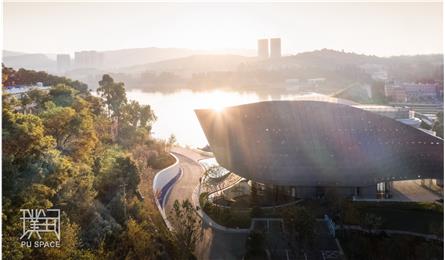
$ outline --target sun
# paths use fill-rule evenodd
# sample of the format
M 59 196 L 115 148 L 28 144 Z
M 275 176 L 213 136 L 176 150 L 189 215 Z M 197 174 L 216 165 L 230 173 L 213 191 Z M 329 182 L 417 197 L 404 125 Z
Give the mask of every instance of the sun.
M 230 100 L 230 97 L 227 97 L 227 93 L 226 93 L 222 91 L 211 91 L 213 92 L 205 93 L 204 98 L 206 104 L 204 106 L 216 112 L 222 112 L 225 108 L 225 107 L 229 105 L 228 100 Z
M 224 106 L 221 104 L 212 104 L 211 108 L 216 112 L 222 112 L 224 110 Z

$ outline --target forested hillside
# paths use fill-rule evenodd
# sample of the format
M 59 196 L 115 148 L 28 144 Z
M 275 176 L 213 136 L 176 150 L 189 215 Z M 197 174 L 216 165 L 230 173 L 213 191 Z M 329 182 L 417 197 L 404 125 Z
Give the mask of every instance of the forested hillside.
M 3 159 L 3 259 L 177 259 L 191 253 L 179 246 L 181 242 L 167 231 L 163 221 L 153 203 L 153 197 L 141 197 L 141 178 L 152 179 L 156 169 L 165 167 L 173 161 L 168 152 L 171 144 L 161 140 L 155 140 L 149 133 L 157 118 L 151 107 L 127 100 L 124 84 L 116 82 L 108 75 L 103 75 L 98 92 L 101 97 L 92 96 L 83 83 L 32 71 L 3 68 L 3 86 L 11 84 L 12 79 L 28 79 L 25 83 L 48 82 L 55 85 L 48 91 L 33 90 L 18 98 L 3 94 L 3 126 L 2 131 Z M 61 210 L 61 246 L 57 248 L 32 248 L 22 247 L 19 239 L 22 232 L 20 209 L 40 209 L 55 208 Z

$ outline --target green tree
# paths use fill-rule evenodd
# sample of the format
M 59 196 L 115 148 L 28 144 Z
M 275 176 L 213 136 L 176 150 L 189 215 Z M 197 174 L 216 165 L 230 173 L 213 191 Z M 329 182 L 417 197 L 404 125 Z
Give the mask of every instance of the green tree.
M 114 82 L 113 78 L 106 73 L 99 82 L 100 87 L 97 90 L 98 94 L 105 99 L 105 103 L 107 106 L 109 111 L 111 111 L 113 116 L 117 117 L 119 121 L 121 115 L 121 111 L 122 107 L 126 104 L 127 100 L 124 85 L 121 81 L 118 83 Z
M 143 106 L 136 102 L 127 103 L 123 83 L 116 83 L 109 77 L 104 77 L 101 88 L 106 89 L 111 98 L 107 104 L 103 99 L 89 95 L 85 84 L 45 73 L 26 70 L 4 69 L 3 81 L 13 84 L 34 84 L 38 82 L 54 86 L 48 93 L 38 90 L 30 91 L 22 104 L 31 102 L 36 104 L 31 114 L 25 114 L 18 109 L 20 102 L 9 95 L 3 95 L 3 119 L 2 129 L 3 151 L 2 157 L 3 167 L 3 210 L 2 214 L 3 228 L 3 256 L 7 259 L 93 259 L 178 258 L 176 244 L 181 245 L 182 255 L 191 256 L 189 248 L 190 243 L 177 240 L 165 229 L 162 218 L 154 205 L 150 204 L 150 200 L 140 201 L 135 195 L 140 183 L 140 170 L 150 171 L 148 161 L 153 155 L 160 158 L 171 158 L 165 156 L 165 141 L 152 139 L 150 135 L 151 124 L 157 119 L 149 106 Z M 46 250 L 37 250 L 21 247 L 17 237 L 21 230 L 19 208 L 52 208 L 60 208 L 66 215 L 62 215 L 62 248 Z M 121 121 L 119 128 L 122 133 L 116 144 L 110 130 L 116 118 Z M 113 119 L 104 113 L 103 104 L 107 105 Z M 138 155 L 139 165 L 136 164 L 130 156 Z M 181 207 L 180 211 L 189 212 Z M 134 150 L 137 144 L 139 151 Z
M 142 144 L 146 143 L 149 139 L 149 132 L 144 128 L 135 128 L 126 124 L 124 125 L 121 124 L 119 132 L 118 142 L 124 147 L 128 149 L 133 148 L 135 145 Z
M 36 89 L 32 89 L 27 93 L 32 102 L 36 105 L 35 106 L 33 109 L 34 112 L 38 114 L 38 113 L 42 112 L 42 111 L 44 107 L 44 103 L 50 100 L 49 94 L 42 90 Z
M 82 259 L 86 260 L 91 259 L 95 259 L 95 256 L 91 250 L 80 249 L 81 243 L 79 235 L 80 229 L 78 225 L 67 220 L 68 221 L 62 221 L 61 226 L 61 246 L 58 248 L 48 248 L 44 250 L 39 251 L 39 256 L 41 253 L 41 257 L 45 259 L 58 259 L 62 260 L 67 259 Z
M 2 105 L 3 109 L 9 110 L 11 111 L 15 111 L 17 107 L 20 107 L 20 101 L 14 96 L 10 94 L 3 92 L 2 95 Z
M 310 212 L 310 211 L 303 207 L 293 207 L 285 209 L 282 213 L 282 216 L 285 224 L 291 236 L 295 236 L 296 240 L 305 248 L 312 245 L 314 241 L 316 235 L 315 231 L 315 227 L 316 221 L 314 216 Z
M 140 126 L 144 128 L 146 128 L 150 131 L 152 125 L 157 118 L 154 112 L 149 105 L 145 105 L 140 107 L 140 113 L 139 111 L 140 117 Z
M 165 252 L 164 246 L 159 242 L 163 242 L 158 233 L 152 225 L 145 221 L 139 223 L 133 219 L 129 219 L 127 225 L 126 230 L 123 234 L 121 239 L 122 243 L 121 243 L 119 251 L 121 251 L 122 257 L 126 259 L 160 259 L 167 258 Z
M 47 150 L 52 147 L 54 143 L 54 139 L 50 136 L 45 135 L 44 126 L 42 120 L 38 117 L 34 115 L 26 115 L 19 113 L 14 113 L 9 110 L 3 109 L 3 129 L 2 133 L 3 147 L 3 156 L 10 157 L 15 160 L 22 159 L 27 156 L 31 156 L 35 158 L 43 154 Z
M 85 109 L 77 113 L 73 108 L 56 106 L 56 107 L 49 105 L 51 107 L 41 114 L 45 127 L 46 133 L 54 137 L 56 141 L 56 148 L 62 151 L 62 152 L 71 156 L 76 160 L 82 160 L 87 161 L 91 160 L 91 154 L 97 143 L 96 133 L 93 124 L 93 119 L 89 111 Z
M 247 253 L 246 255 L 246 259 L 263 259 L 263 253 L 265 249 L 265 236 L 263 232 L 256 230 L 252 230 L 246 240 L 246 249 Z
M 201 222 L 194 208 L 189 200 L 185 200 L 181 203 L 177 200 L 175 200 L 171 214 L 169 218 L 171 223 L 173 227 L 173 235 L 180 255 L 180 259 L 187 259 L 194 258 L 193 253 L 195 249 L 196 244 L 200 236 Z
M 138 102 L 132 101 L 129 103 L 127 103 L 122 106 L 121 114 L 121 118 L 118 125 L 119 131 L 118 142 L 127 148 L 129 148 L 142 143 L 149 139 L 151 127 L 152 123 L 156 118 L 151 110 L 149 106 L 141 106 Z
M 101 98 L 90 95 L 84 98 L 84 99 L 88 104 L 88 108 L 90 109 L 91 113 L 97 117 L 102 115 L 104 111 L 103 106 L 103 102 Z
M 80 125 L 79 121 L 76 117 L 76 111 L 70 107 L 64 107 L 52 106 L 49 104 L 46 105 L 51 107 L 40 115 L 45 125 L 46 133 L 54 137 L 56 141 L 56 148 L 60 150 L 64 151 L 66 145 L 70 138 L 74 138 L 78 133 Z
M 385 83 L 381 81 L 374 81 L 371 86 L 371 90 L 372 98 L 373 102 L 379 104 L 386 104 L 387 102 L 387 100 L 385 94 Z
M 72 88 L 66 85 L 62 84 L 58 84 L 58 85 L 50 89 L 49 94 L 51 98 L 52 102 L 53 102 L 58 106 L 68 107 L 73 105 L 75 98 L 76 91 Z
M 444 127 L 443 129 L 444 115 L 442 111 L 437 113 L 437 119 L 434 123 L 432 130 L 436 132 L 436 135 L 442 138 L 444 137 Z
M 39 71 L 27 70 L 22 68 L 17 71 L 11 68 L 7 68 L 2 63 L 2 78 L 3 86 L 26 85 L 34 85 L 39 82 L 46 86 L 55 86 L 59 84 L 62 84 L 70 86 L 84 95 L 89 95 L 88 89 L 88 85 L 84 83 L 80 82 L 76 80 L 74 81 L 68 78 L 51 75 L 43 71 Z
M 15 84 L 14 80 L 15 76 L 15 70 L 9 67 L 6 67 L 2 62 L 2 85 L 5 86 L 10 86 Z
M 55 161 L 51 167 L 58 173 L 52 176 L 45 181 L 50 187 L 56 187 L 57 195 L 53 200 L 55 205 L 56 206 L 61 209 L 76 223 L 87 223 L 97 195 L 97 191 L 93 188 L 94 177 L 90 168 L 84 164 L 76 164 L 66 158 L 59 158 L 59 157 L 54 160 Z
M 135 195 L 137 189 L 140 182 L 140 177 L 138 169 L 136 163 L 129 157 L 117 157 L 112 164 L 112 167 L 108 169 L 104 169 L 104 172 L 101 172 L 96 181 L 96 187 L 98 191 L 98 195 L 102 202 L 107 203 L 116 195 L 118 191 L 122 191 L 125 187 L 125 192 L 127 196 Z
M 122 108 L 122 117 L 121 124 L 125 123 L 135 128 L 139 126 L 140 117 L 140 113 L 141 107 L 139 103 L 135 101 L 131 101 L 131 102 L 125 104 Z
M 176 138 L 177 137 L 173 134 L 171 134 L 168 140 L 168 145 L 171 147 L 175 145 L 177 141 Z
M 20 98 L 20 102 L 21 102 L 22 109 L 25 115 L 28 111 L 28 107 L 31 103 L 32 105 L 32 100 L 27 94 L 23 94 Z

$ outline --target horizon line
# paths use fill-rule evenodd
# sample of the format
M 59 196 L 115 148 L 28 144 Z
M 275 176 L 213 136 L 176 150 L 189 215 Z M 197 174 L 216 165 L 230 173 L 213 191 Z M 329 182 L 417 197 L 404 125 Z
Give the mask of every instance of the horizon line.
M 256 53 L 258 51 L 256 49 L 242 48 L 229 48 L 207 49 L 198 49 L 183 47 L 161 47 L 151 46 L 149 47 L 137 47 L 125 48 L 109 49 L 103 50 L 91 49 L 77 50 L 73 52 L 29 52 L 20 50 L 2 49 L 3 52 L 15 52 L 20 54 L 14 56 L 30 55 L 35 54 L 41 54 L 46 56 L 50 55 L 67 54 L 73 56 L 76 52 L 91 51 L 102 52 L 122 51 L 140 49 L 162 49 L 185 50 L 201 52 L 213 52 L 236 51 L 251 51 Z M 318 49 L 306 50 L 294 53 L 284 53 L 281 57 L 295 56 L 300 54 L 326 50 L 331 51 L 339 52 L 347 54 L 352 54 L 368 56 L 373 56 L 381 58 L 385 58 L 405 56 L 422 56 L 439 55 L 443 55 L 443 51 L 441 52 L 426 53 L 406 54 L 377 55 L 377 54 L 362 53 L 343 49 L 322 48 Z M 226 53 L 224 54 L 212 54 L 215 55 L 232 55 L 250 57 L 257 57 L 257 55 L 252 56 L 230 53 Z M 207 55 L 205 54 L 193 54 L 185 57 L 201 55 Z

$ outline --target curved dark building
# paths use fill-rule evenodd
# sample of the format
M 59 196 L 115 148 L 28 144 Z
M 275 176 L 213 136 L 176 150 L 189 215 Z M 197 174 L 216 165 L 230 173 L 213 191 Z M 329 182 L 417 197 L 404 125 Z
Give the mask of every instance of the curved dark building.
M 212 150 L 219 164 L 232 172 L 256 182 L 284 186 L 294 186 L 317 187 L 321 186 L 354 187 L 374 186 L 378 183 L 402 180 L 423 179 L 443 179 L 443 139 L 434 136 L 390 118 L 349 105 L 337 103 L 314 101 L 267 101 L 225 108 L 221 113 L 210 109 L 201 109 L 195 111 Z

